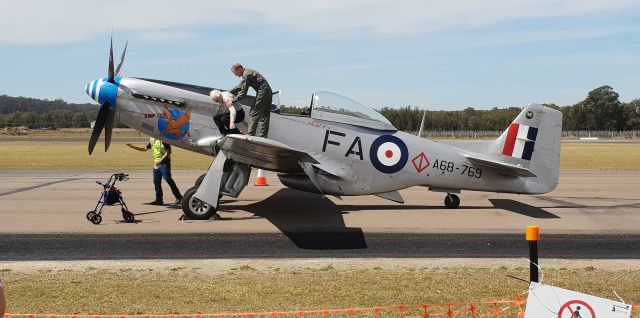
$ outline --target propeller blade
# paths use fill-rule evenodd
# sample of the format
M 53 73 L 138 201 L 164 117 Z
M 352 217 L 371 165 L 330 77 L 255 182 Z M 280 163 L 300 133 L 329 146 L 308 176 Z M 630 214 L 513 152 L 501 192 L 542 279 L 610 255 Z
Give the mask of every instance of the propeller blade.
M 110 145 L 112 133 L 112 131 L 114 123 L 115 111 L 108 110 L 107 116 L 105 124 L 105 152 L 107 151 Z
M 108 102 L 104 102 L 100 109 L 97 117 L 95 123 L 89 143 L 88 147 L 88 151 L 91 156 L 93 151 L 103 129 L 107 120 L 108 115 L 109 111 L 109 106 Z
M 115 72 L 115 76 L 118 77 L 120 75 L 121 67 L 123 63 L 125 56 L 128 44 L 128 40 L 125 45 L 125 47 L 122 54 L 121 59 L 117 67 Z
M 108 80 L 110 83 L 114 83 L 114 71 L 113 52 L 113 35 L 111 38 L 110 50 L 109 61 L 108 76 Z

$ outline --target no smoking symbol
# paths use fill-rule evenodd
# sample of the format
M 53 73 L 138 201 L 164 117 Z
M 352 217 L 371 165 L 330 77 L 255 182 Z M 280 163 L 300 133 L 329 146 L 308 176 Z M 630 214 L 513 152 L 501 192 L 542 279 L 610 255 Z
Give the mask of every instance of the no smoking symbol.
M 567 302 L 561 306 L 558 312 L 558 318 L 596 318 L 595 312 L 591 306 L 585 302 L 580 300 L 572 300 Z

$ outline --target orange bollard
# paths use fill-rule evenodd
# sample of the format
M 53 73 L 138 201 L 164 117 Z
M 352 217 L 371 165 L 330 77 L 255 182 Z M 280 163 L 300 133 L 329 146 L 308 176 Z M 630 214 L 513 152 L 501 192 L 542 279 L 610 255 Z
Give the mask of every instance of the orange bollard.
M 538 226 L 527 226 L 526 231 L 526 240 L 529 241 L 539 241 L 540 239 L 540 230 Z
M 256 180 L 255 186 L 268 186 L 268 184 L 266 178 L 262 169 L 258 169 L 258 172 Z
M 540 230 L 538 226 L 527 226 L 526 231 L 526 239 L 529 243 L 530 267 L 530 282 L 539 282 L 538 263 L 538 242 L 540 239 Z

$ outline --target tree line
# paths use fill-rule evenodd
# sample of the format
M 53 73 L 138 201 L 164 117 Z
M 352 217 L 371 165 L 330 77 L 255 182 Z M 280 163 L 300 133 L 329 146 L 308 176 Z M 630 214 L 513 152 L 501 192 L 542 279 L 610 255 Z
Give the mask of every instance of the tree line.
M 619 102 L 619 95 L 609 86 L 603 86 L 590 91 L 584 100 L 573 105 L 563 106 L 548 103 L 548 106 L 563 111 L 563 130 L 568 131 L 619 131 L 640 130 L 640 98 L 627 103 Z M 0 127 L 28 126 L 34 128 L 52 127 L 61 128 L 77 128 L 90 127 L 90 122 L 96 118 L 99 107 L 93 104 L 78 104 L 68 103 L 60 99 L 48 100 L 0 95 Z M 495 108 L 488 110 L 476 110 L 472 106 L 459 111 L 426 110 L 425 123 L 425 130 L 438 131 L 503 131 L 521 111 L 521 107 Z M 417 131 L 425 111 L 415 105 L 404 107 L 383 107 L 378 110 L 400 131 Z M 299 113 L 304 107 L 287 106 L 281 110 L 287 113 Z
M 640 130 L 640 99 L 635 99 L 628 103 L 621 103 L 618 98 L 620 96 L 609 86 L 601 86 L 589 92 L 587 96 L 583 101 L 571 106 L 561 107 L 553 106 L 563 111 L 563 130 L 619 131 Z
M 561 106 L 552 103 L 546 105 L 559 110 L 563 113 L 563 131 L 621 131 L 640 130 L 640 99 L 635 99 L 628 103 L 619 102 L 619 95 L 610 86 L 603 86 L 590 91 L 584 100 L 573 105 Z M 521 107 L 512 107 L 500 109 L 496 108 L 489 110 L 479 110 L 469 107 L 460 111 L 446 111 L 426 110 L 425 121 L 425 130 L 442 131 L 503 131 L 521 111 Z M 402 131 L 418 131 L 424 110 L 417 107 L 408 106 L 399 108 L 383 107 L 379 110 L 395 127 Z
M 0 95 L 0 127 L 11 127 L 24 126 L 34 128 L 54 127 L 57 128 L 77 128 L 90 127 L 90 122 L 95 119 L 99 108 L 94 105 L 89 103 L 81 104 L 68 103 L 61 99 L 57 99 L 53 100 L 22 97 L 13 97 L 5 95 Z

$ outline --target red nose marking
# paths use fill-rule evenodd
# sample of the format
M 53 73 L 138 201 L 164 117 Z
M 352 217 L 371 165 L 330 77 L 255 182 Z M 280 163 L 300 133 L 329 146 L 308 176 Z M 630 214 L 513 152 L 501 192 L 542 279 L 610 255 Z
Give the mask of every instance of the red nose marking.
M 385 155 L 387 158 L 391 158 L 393 156 L 393 152 L 391 150 L 387 150 L 385 153 Z

